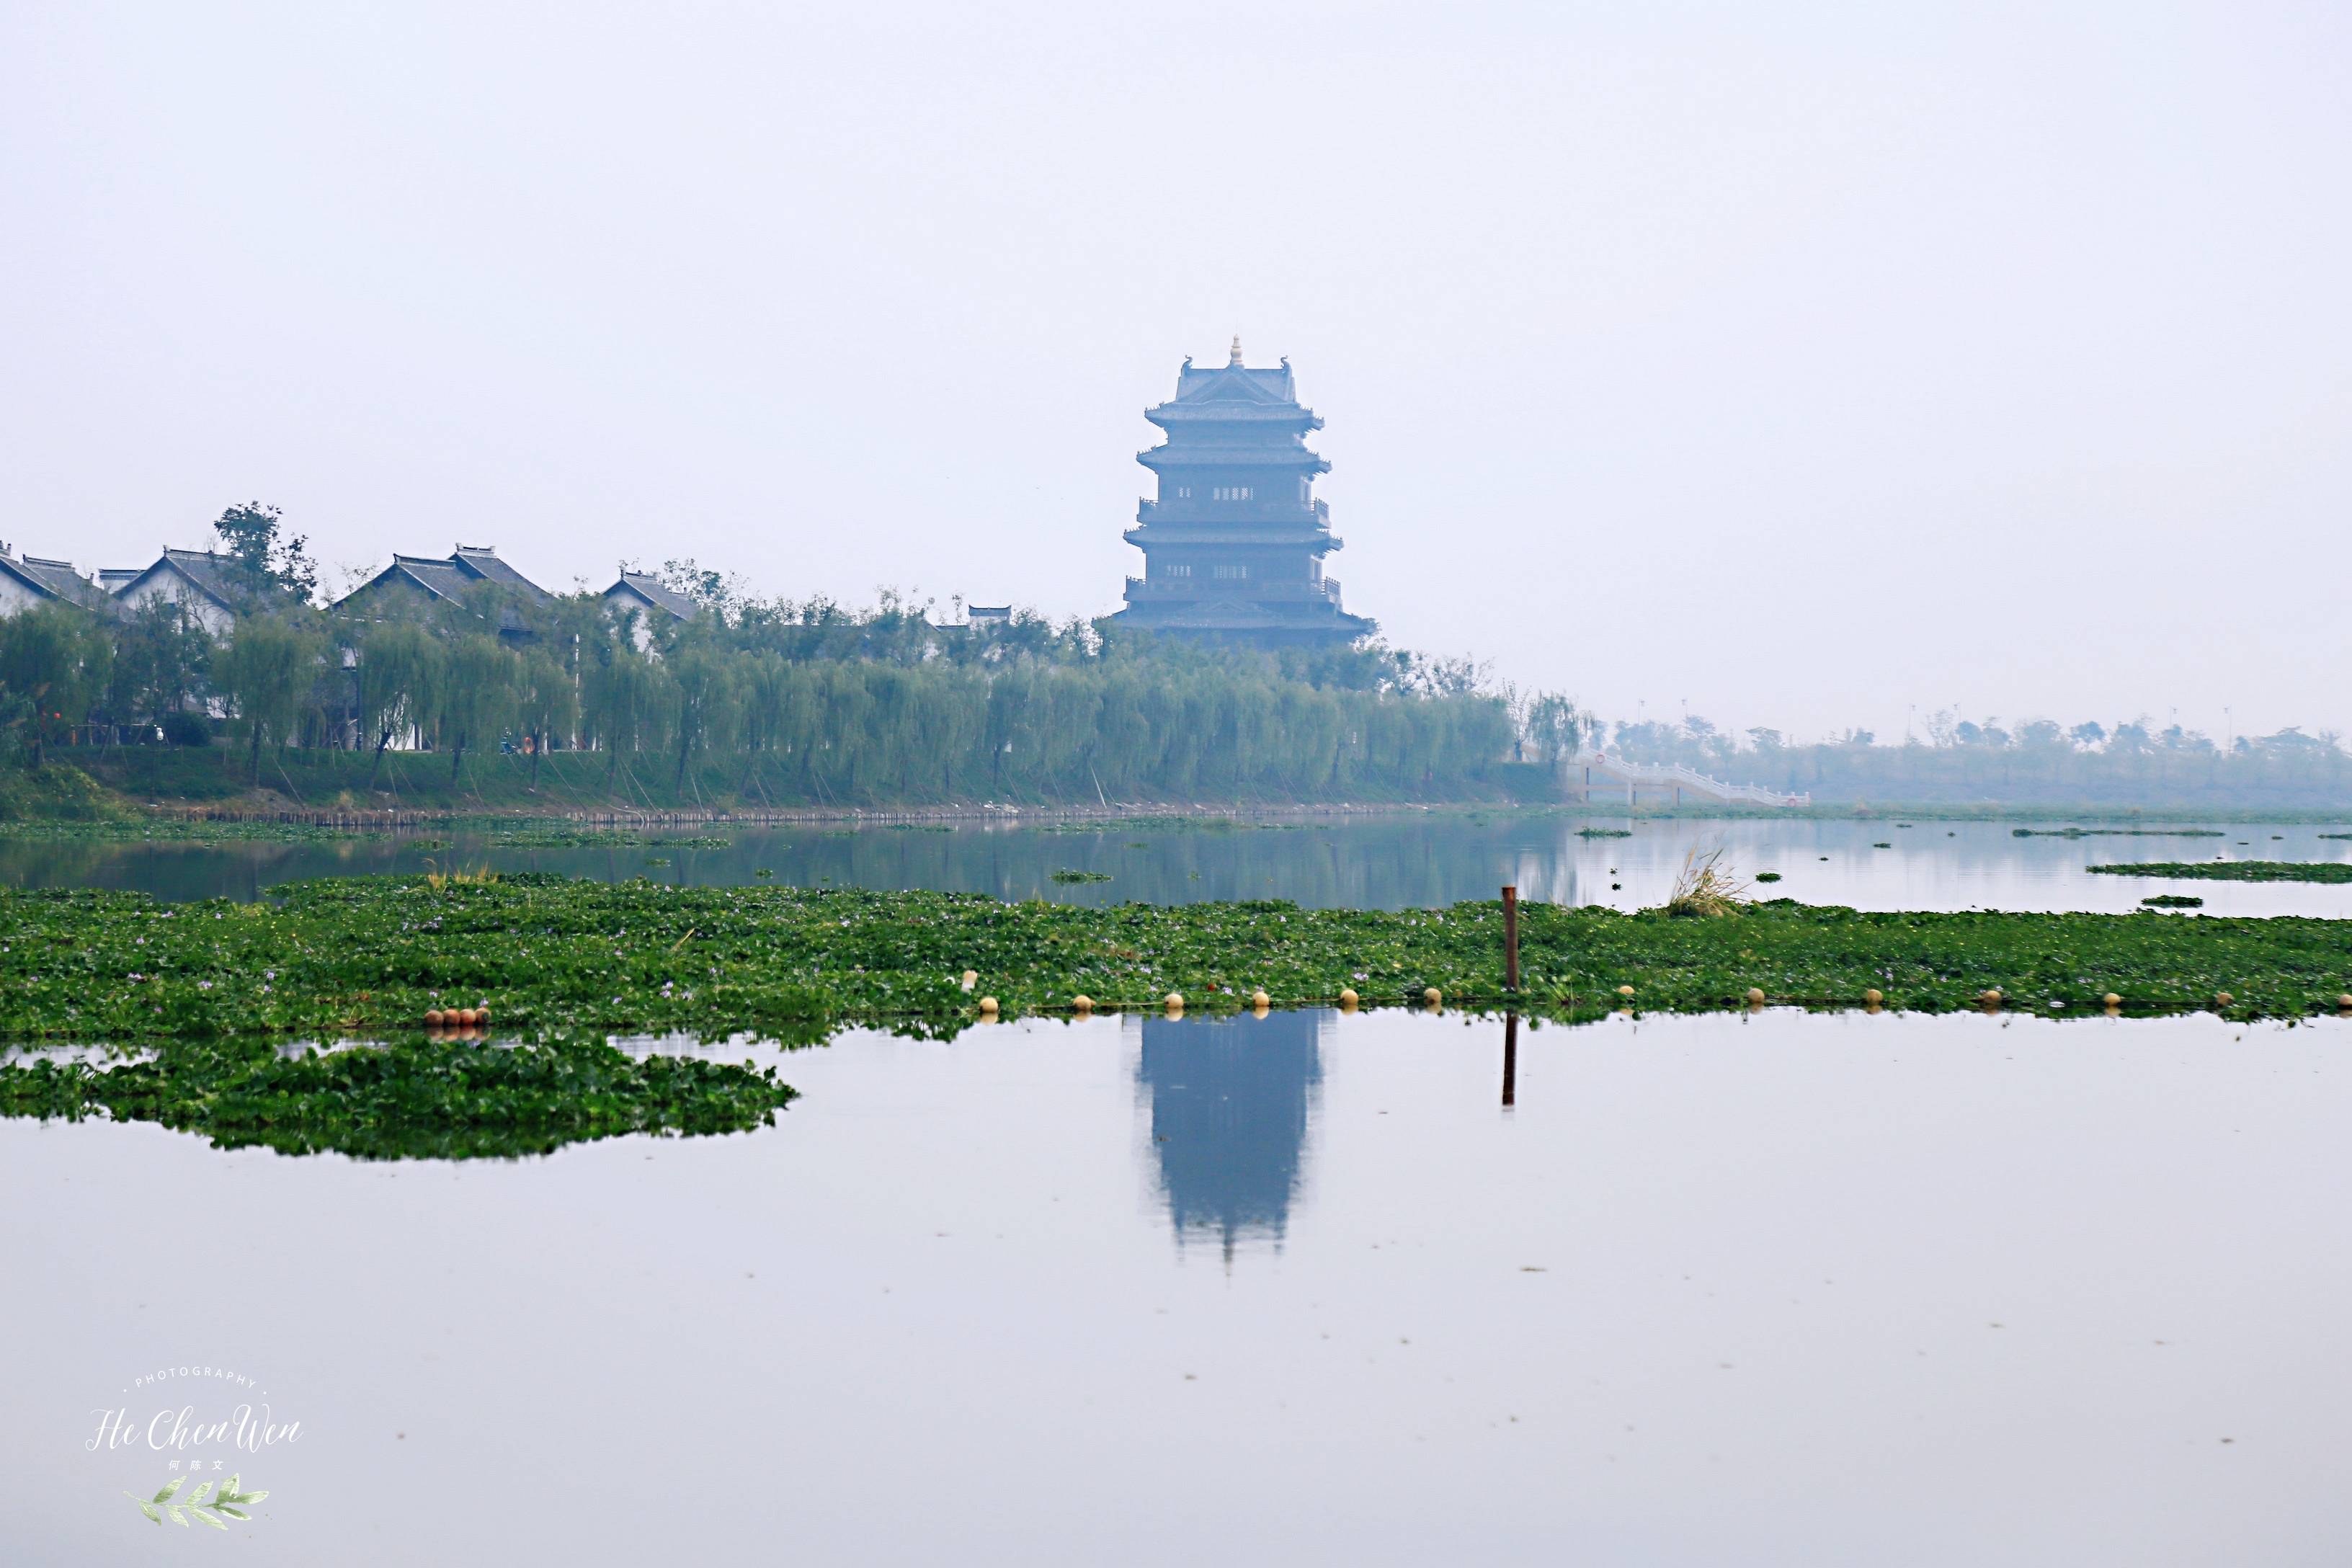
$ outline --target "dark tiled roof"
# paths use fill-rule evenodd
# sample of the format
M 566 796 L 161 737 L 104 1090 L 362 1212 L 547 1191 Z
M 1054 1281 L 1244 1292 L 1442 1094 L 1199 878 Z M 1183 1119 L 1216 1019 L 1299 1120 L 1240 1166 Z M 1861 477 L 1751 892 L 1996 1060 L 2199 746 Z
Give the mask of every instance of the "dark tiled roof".
M 1140 548 L 1176 545 L 1232 545 L 1303 549 L 1318 552 L 1343 548 L 1343 542 L 1326 527 L 1312 527 L 1291 523 L 1255 523 L 1213 521 L 1156 521 L 1125 531 L 1125 541 Z
M 234 609 L 247 597 L 247 587 L 236 576 L 232 559 L 208 552 L 166 549 L 157 565 L 167 563 L 225 608 Z
M 107 592 L 78 573 L 70 563 L 27 556 L 18 560 L 0 556 L 0 568 L 49 597 L 92 610 L 111 613 L 121 608 Z
M 1299 433 L 1322 427 L 1320 419 L 1296 401 L 1294 376 L 1286 363 L 1277 369 L 1253 368 L 1235 363 L 1213 367 L 1195 367 L 1188 361 L 1181 372 L 1176 397 L 1145 411 L 1146 419 L 1167 429 L 1181 426 L 1239 424 L 1289 428 Z
M 1286 362 L 1278 368 L 1250 368 L 1236 363 L 1210 367 L 1195 367 L 1188 362 L 1180 373 L 1177 400 L 1185 403 L 1211 401 L 1264 404 L 1295 404 L 1293 374 Z
M 1129 626 L 1146 629 L 1207 630 L 1340 630 L 1358 637 L 1378 629 L 1376 620 L 1348 613 L 1328 604 L 1286 609 L 1282 604 L 1228 597 L 1182 604 L 1160 601 L 1127 606 L 1112 617 Z
M 338 610 L 365 593 L 392 579 L 404 579 L 434 599 L 462 604 L 469 589 L 484 582 L 514 588 L 532 598 L 544 601 L 549 595 L 485 548 L 462 547 L 449 558 L 418 557 L 395 554 L 391 564 L 336 605 Z M 512 604 L 500 605 L 499 620 L 500 632 L 516 633 L 527 629 Z
M 395 554 L 392 563 L 374 582 L 396 574 L 405 577 L 437 599 L 460 600 L 467 587 L 479 579 L 466 573 L 446 559 L 408 557 Z
M 624 571 L 607 595 L 625 590 L 635 594 L 651 605 L 667 611 L 676 618 L 682 620 L 692 617 L 699 608 L 696 603 L 673 590 L 653 574 Z
M 477 578 L 519 588 L 538 599 L 549 598 L 547 592 L 525 577 L 499 557 L 493 547 L 458 545 L 448 560 L 452 566 Z

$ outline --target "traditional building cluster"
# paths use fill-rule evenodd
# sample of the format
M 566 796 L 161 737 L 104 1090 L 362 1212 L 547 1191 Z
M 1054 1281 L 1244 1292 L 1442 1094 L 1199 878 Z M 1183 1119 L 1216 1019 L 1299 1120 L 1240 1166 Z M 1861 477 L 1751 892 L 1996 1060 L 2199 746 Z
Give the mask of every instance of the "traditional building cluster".
M 211 552 L 168 549 L 144 568 L 103 569 L 87 576 L 69 562 L 17 554 L 0 544 L 0 616 L 47 603 L 66 604 L 101 614 L 128 615 L 157 600 L 175 604 L 213 636 L 226 636 L 239 617 L 267 605 L 234 558 Z M 401 618 L 438 603 L 462 603 L 476 584 L 491 584 L 512 591 L 499 605 L 500 637 L 511 640 L 529 635 L 514 600 L 543 601 L 552 596 L 501 558 L 493 546 L 459 544 L 446 558 L 394 554 L 391 564 L 330 606 L 330 615 L 360 622 Z M 633 615 L 639 648 L 651 644 L 656 626 L 689 619 L 698 606 L 650 574 L 624 570 L 602 596 L 617 609 Z
M 1343 546 L 1312 486 L 1330 464 L 1304 443 L 1324 422 L 1297 401 L 1288 360 L 1273 368 L 1246 366 L 1236 337 L 1226 365 L 1203 370 L 1184 360 L 1174 398 L 1144 412 L 1167 438 L 1137 457 L 1157 479 L 1157 495 L 1139 503 L 1136 526 L 1124 535 L 1145 557 L 1145 575 L 1128 578 L 1118 623 L 1152 633 L 1276 647 L 1341 645 L 1377 630 L 1376 622 L 1343 609 L 1339 582 L 1324 574 L 1324 559 Z M 173 602 L 217 637 L 255 607 L 256 595 L 232 557 L 169 548 L 150 566 L 83 574 L 68 562 L 13 554 L 0 544 L 0 616 L 46 601 L 121 614 L 159 599 Z M 518 601 L 545 600 L 550 595 L 485 545 L 459 545 L 446 557 L 395 554 L 388 566 L 330 607 L 337 617 L 363 621 L 401 618 L 435 604 L 465 601 L 483 583 L 510 590 L 499 607 L 500 637 L 517 640 L 529 635 Z M 624 570 L 603 597 L 633 617 L 640 649 L 655 641 L 656 626 L 694 616 L 697 605 L 651 574 Z M 1012 607 L 971 605 L 968 624 L 982 626 L 1010 622 Z

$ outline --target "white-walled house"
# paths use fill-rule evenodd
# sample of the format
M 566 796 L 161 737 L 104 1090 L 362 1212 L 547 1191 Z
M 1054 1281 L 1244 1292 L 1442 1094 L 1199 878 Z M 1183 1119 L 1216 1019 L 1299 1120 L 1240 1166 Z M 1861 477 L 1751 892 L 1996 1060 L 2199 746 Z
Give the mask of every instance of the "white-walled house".
M 68 562 L 28 556 L 14 557 L 0 547 L 0 616 L 11 616 L 43 604 L 63 603 L 100 614 L 113 615 L 120 607 L 100 584 L 84 576 Z
M 166 549 L 154 563 L 132 573 L 115 569 L 101 573 L 101 580 L 119 580 L 112 595 L 126 612 L 135 612 L 143 605 L 159 601 L 174 603 L 208 633 L 215 637 L 228 635 L 252 595 L 243 583 L 236 558 L 213 552 Z
M 641 654 L 647 651 L 655 639 L 656 628 L 683 622 L 698 613 L 699 606 L 692 600 L 672 590 L 653 574 L 625 571 L 602 597 L 617 615 L 634 616 L 631 626 L 632 643 Z

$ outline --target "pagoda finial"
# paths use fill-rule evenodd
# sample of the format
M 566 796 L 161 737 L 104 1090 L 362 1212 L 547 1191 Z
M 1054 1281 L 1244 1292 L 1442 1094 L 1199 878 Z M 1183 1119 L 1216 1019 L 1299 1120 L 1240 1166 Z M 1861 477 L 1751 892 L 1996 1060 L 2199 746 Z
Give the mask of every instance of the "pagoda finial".
M 1240 340 L 1237 334 L 1232 340 L 1229 362 L 1229 367 L 1240 367 L 1243 363 L 1243 353 Z

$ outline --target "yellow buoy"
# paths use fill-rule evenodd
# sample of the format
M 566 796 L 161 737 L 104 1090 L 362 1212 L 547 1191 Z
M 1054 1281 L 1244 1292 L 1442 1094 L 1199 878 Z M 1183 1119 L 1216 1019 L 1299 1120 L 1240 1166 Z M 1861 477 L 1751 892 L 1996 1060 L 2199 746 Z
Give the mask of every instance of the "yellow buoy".
M 980 998 L 977 1005 L 979 1012 L 984 1015 L 993 1015 L 1001 1011 L 998 999 L 992 995 L 986 995 Z
M 1867 988 L 1864 994 L 1864 999 L 1867 1004 L 1874 1006 L 1883 1003 L 1884 997 L 1883 993 L 1875 988 Z
M 2233 999 L 2231 993 L 2223 991 L 2216 994 L 2215 1004 L 2218 1007 L 2226 1007 L 2230 1005 Z
M 1766 994 L 1759 987 L 1750 987 L 1747 993 L 1747 1000 L 1752 1005 L 1760 1005 L 1766 1001 Z
M 1264 1009 L 1270 1007 L 1272 999 L 1264 989 L 1258 989 L 1252 995 L 1252 1005 L 1254 1008 Z
M 1359 1005 L 1360 1000 L 1358 993 L 1351 988 L 1342 988 L 1338 998 L 1340 1007 L 1345 1010 L 1353 1010 Z
M 1164 1005 L 1169 1012 L 1181 1012 L 1185 1005 L 1184 998 L 1181 993 L 1172 991 L 1165 994 Z
M 1988 1007 L 1999 1006 L 2004 998 L 2001 992 L 1998 987 L 1985 989 L 1979 999 Z
M 1630 984 L 1621 984 L 1617 989 L 1617 994 L 1622 997 L 1631 997 L 1635 994 L 1634 987 Z
M 1431 1007 L 1436 1007 L 1443 1005 L 1443 991 L 1434 985 L 1425 988 L 1423 996 L 1423 1001 Z
M 2352 1010 L 2352 994 L 2340 994 L 2337 1000 L 2339 1009 Z
M 1091 998 L 1080 993 L 1072 998 L 1072 1007 L 1075 1012 L 1082 1014 L 1090 1012 L 1094 1005 Z
M 2112 1008 L 2120 1006 L 2123 999 L 2118 994 L 2108 992 L 2103 996 L 2102 1001 L 2104 1006 Z

